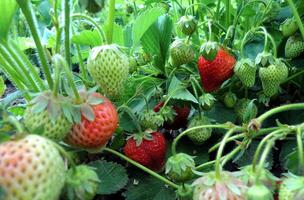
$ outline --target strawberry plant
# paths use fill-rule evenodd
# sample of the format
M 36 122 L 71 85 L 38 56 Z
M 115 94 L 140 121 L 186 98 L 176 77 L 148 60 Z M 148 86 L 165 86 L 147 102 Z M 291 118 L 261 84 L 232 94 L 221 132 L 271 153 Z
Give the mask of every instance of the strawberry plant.
M 0 199 L 7 200 L 108 200 L 112 199 L 143 200 L 298 200 L 303 199 L 304 169 L 303 124 L 304 112 L 303 66 L 304 58 L 304 0 L 225 0 L 209 1 L 190 0 L 186 1 L 176 0 L 107 0 L 0 0 L 0 10 L 3 15 L 0 20 Z

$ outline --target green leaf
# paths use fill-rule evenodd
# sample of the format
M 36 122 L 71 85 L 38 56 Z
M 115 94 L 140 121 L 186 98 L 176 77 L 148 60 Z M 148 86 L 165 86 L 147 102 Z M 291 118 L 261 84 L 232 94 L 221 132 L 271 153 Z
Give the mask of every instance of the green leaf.
M 122 165 L 112 162 L 108 162 L 104 160 L 98 160 L 100 161 L 96 161 L 89 163 L 89 165 L 94 167 L 96 172 L 97 173 L 100 180 L 100 183 L 97 192 L 97 194 L 103 195 L 108 194 L 113 194 L 119 191 L 120 190 L 127 184 L 128 180 L 128 176 L 126 172 L 126 170 Z
M 91 95 L 88 97 L 87 103 L 90 105 L 97 105 L 103 103 L 103 99 L 102 98 Z
M 197 99 L 185 88 L 180 80 L 178 80 L 174 75 L 171 81 L 169 86 L 168 93 L 171 97 L 173 99 L 177 99 L 181 100 L 190 101 L 194 103 L 198 103 Z
M 0 20 L 0 39 L 2 39 L 6 40 L 10 27 L 12 20 L 17 9 L 17 5 L 16 1 L 12 0 L 1 0 L 0 3 L 0 11 L 1 15 Z
M 135 19 L 133 27 L 133 46 L 137 46 L 141 39 L 144 34 L 149 28 L 157 19 L 160 16 L 165 13 L 165 10 L 163 8 L 159 7 L 153 7 L 148 9 L 142 13 Z
M 166 187 L 162 182 L 157 179 L 153 177 L 149 176 L 150 177 L 141 177 L 137 180 L 139 184 L 133 184 L 134 181 L 130 183 L 128 187 L 127 186 L 127 191 L 123 194 L 126 196 L 126 200 L 174 200 L 176 199 L 176 195 L 174 190 L 170 187 Z
M 17 38 L 19 46 L 22 51 L 29 49 L 35 49 L 36 47 L 34 40 L 32 38 L 24 37 L 18 37 L 18 40 Z
M 216 102 L 212 109 L 206 112 L 206 116 L 212 119 L 216 120 L 216 122 L 221 123 L 225 123 L 229 121 L 230 122 L 235 122 L 236 120 L 236 115 L 233 109 L 228 109 L 225 105 L 220 102 Z
M 73 36 L 72 38 L 72 42 L 76 44 L 83 45 L 96 46 L 98 46 L 102 44 L 101 38 L 100 38 L 98 33 L 97 30 L 92 30 L 94 31 L 89 30 L 86 30 L 82 31 L 78 34 Z
M 25 110 L 25 106 L 23 105 L 15 105 L 17 106 L 13 106 L 8 108 L 8 112 L 12 113 L 14 116 L 23 116 Z

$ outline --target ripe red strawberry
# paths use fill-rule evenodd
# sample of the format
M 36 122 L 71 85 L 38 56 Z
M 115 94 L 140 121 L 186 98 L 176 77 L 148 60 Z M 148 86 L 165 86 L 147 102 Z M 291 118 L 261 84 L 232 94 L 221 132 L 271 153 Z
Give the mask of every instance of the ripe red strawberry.
M 164 137 L 162 133 L 156 132 L 152 132 L 154 133 L 149 134 L 149 136 L 145 135 L 133 135 L 135 136 L 129 138 L 126 143 L 124 147 L 124 154 L 133 160 L 155 171 L 161 171 L 163 168 L 165 161 L 166 147 L 167 147 L 165 138 Z
M 95 116 L 93 121 L 91 121 L 85 117 L 84 113 L 82 113 L 81 120 L 81 124 L 74 124 L 70 132 L 66 138 L 67 143 L 76 146 L 84 148 L 97 148 L 105 145 L 111 137 L 115 131 L 118 125 L 118 115 L 116 110 L 113 104 L 105 97 L 97 93 L 93 93 L 92 96 L 102 99 L 103 101 L 102 103 L 92 106 L 93 111 Z
M 4 200 L 58 200 L 60 194 L 65 182 L 65 164 L 59 152 L 52 142 L 52 141 L 37 135 L 28 135 L 20 140 L 4 142 L 0 146 L 0 186 L 5 192 Z
M 172 106 L 172 107 L 174 110 L 176 115 L 175 116 L 172 122 L 168 121 L 164 124 L 165 128 L 168 129 L 178 129 L 186 125 L 187 123 L 188 116 L 190 112 L 190 108 L 186 105 L 182 105 L 184 106 Z M 160 102 L 153 108 L 154 112 L 159 112 L 162 107 L 163 107 L 164 103 L 165 102 Z
M 198 62 L 198 67 L 202 82 L 205 91 L 207 92 L 211 92 L 216 90 L 220 88 L 221 84 L 226 80 L 230 78 L 233 74 L 233 69 L 236 62 L 236 59 L 232 56 L 225 50 L 221 48 L 218 52 L 216 57 L 215 57 L 213 61 L 209 61 L 207 60 L 202 56 L 199 57 Z

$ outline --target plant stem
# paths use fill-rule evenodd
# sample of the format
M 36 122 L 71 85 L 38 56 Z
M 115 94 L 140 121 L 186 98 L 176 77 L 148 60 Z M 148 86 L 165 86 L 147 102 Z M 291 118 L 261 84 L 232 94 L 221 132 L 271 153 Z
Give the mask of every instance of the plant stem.
M 88 77 L 87 72 L 85 68 L 85 63 L 84 65 L 83 59 L 81 53 L 80 46 L 77 44 L 75 44 L 77 55 L 79 59 L 79 66 L 81 71 L 82 77 L 83 79 L 88 80 Z
M 53 87 L 53 81 L 51 77 L 51 74 L 47 60 L 46 52 L 44 51 L 40 38 L 36 24 L 36 19 L 31 7 L 30 2 L 29 0 L 16 0 L 20 7 L 25 17 L 29 27 L 36 46 L 44 74 L 50 89 L 54 88 Z
M 53 96 L 56 97 L 58 96 L 59 85 L 60 79 L 60 73 L 61 69 L 60 71 L 61 67 L 60 69 L 61 62 L 57 59 L 55 59 L 54 62 L 55 76 L 54 81 Z
M 217 124 L 213 125 L 211 124 L 209 125 L 203 125 L 190 128 L 186 130 L 181 133 L 173 140 L 172 145 L 172 154 L 175 155 L 176 155 L 176 147 L 178 142 L 183 136 L 192 131 L 193 131 L 205 128 L 216 128 L 229 129 L 230 127 L 229 125 L 225 124 Z
M 27 80 L 26 81 L 30 89 L 34 92 L 38 92 L 39 90 L 39 89 L 36 83 L 32 77 L 32 71 L 29 71 L 26 67 L 26 66 L 21 59 L 19 54 L 16 54 L 16 49 L 12 49 L 10 45 L 5 41 L 3 41 L 1 42 L 6 50 L 6 52 L 2 51 L 2 55 L 3 53 L 7 53 L 8 58 L 12 58 L 12 61 L 16 64 L 11 66 L 14 66 L 17 71 L 18 69 L 18 73 L 25 75 L 23 76 L 22 77 Z M 36 72 L 34 68 L 34 73 Z
M 233 128 L 231 129 L 227 132 L 222 140 L 221 144 L 218 150 L 216 157 L 215 167 L 216 179 L 219 180 L 220 180 L 221 176 L 221 162 L 220 164 L 222 154 L 227 140 L 230 136 L 232 134 L 236 131 L 236 128 Z
M 79 13 L 75 13 L 70 16 L 73 18 L 78 18 L 83 19 L 87 22 L 91 24 L 95 27 L 98 34 L 100 38 L 100 40 L 103 44 L 104 43 L 106 42 L 106 38 L 104 33 L 103 31 L 98 24 L 99 23 L 97 23 L 90 17 L 86 15 Z
M 294 0 L 287 0 L 288 3 L 290 7 L 295 18 L 300 31 L 303 39 L 304 41 L 304 27 L 301 21 L 300 15 L 299 14 L 297 10 L 293 1 Z
M 185 13 L 186 17 L 188 15 L 188 11 L 191 10 L 189 9 L 197 5 L 199 5 L 206 9 L 214 19 L 214 13 L 213 12 L 209 7 L 202 3 L 195 3 L 190 5 L 186 8 Z
M 242 134 L 238 134 L 234 136 L 230 137 L 227 139 L 227 143 L 233 141 L 234 141 L 241 138 L 245 137 L 245 133 L 240 133 Z M 221 144 L 221 142 L 220 142 L 216 144 L 210 148 L 208 152 L 210 153 L 211 152 L 215 151 Z
M 18 44 L 14 42 L 12 42 L 13 47 L 16 52 L 20 57 L 23 63 L 28 67 L 30 71 L 30 75 L 32 75 L 39 88 L 39 91 L 42 91 L 46 89 L 45 85 L 43 81 L 40 77 L 38 71 L 37 73 L 36 69 L 28 58 L 25 54 L 20 48 Z
M 109 0 L 109 12 L 107 22 L 107 35 L 106 33 L 107 38 L 107 42 L 108 44 L 112 44 L 113 36 L 114 23 L 115 9 L 115 0 Z
M 117 151 L 114 150 L 106 147 L 106 148 L 102 149 L 105 151 L 115 155 L 128 162 L 142 170 L 154 177 L 160 180 L 166 184 L 176 189 L 178 189 L 180 186 L 174 183 L 162 176 L 149 169 L 146 167 L 135 161 L 134 161 L 126 156 Z
M 67 64 L 66 60 L 62 58 L 63 57 L 58 54 L 56 54 L 55 56 L 54 54 L 53 61 L 54 63 L 59 62 L 63 67 L 65 71 L 70 88 L 71 87 L 76 100 L 76 103 L 81 103 L 81 98 L 79 94 L 76 86 L 74 80 L 72 72 L 70 68 Z
M 218 21 L 220 16 L 220 12 L 221 0 L 219 0 L 217 1 L 216 12 L 215 17 L 216 21 Z
M 303 110 L 304 108 L 304 103 L 295 103 L 293 104 L 283 105 L 272 109 L 264 113 L 257 118 L 258 122 L 261 124 L 262 124 L 264 120 L 273 115 L 278 113 L 290 110 L 299 110 L 299 109 Z
M 70 0 L 65 0 L 64 5 L 64 35 L 65 53 L 65 58 L 68 66 L 71 68 L 71 59 L 70 46 L 71 48 L 70 39 L 70 11 L 71 13 L 70 6 Z
M 229 27 L 230 23 L 230 0 L 226 0 L 226 6 L 225 4 L 226 9 L 226 13 L 225 18 L 226 27 Z
M 302 134 L 302 130 L 301 126 L 297 126 L 296 132 L 297 138 L 298 151 L 299 167 L 299 174 L 301 175 L 303 174 L 304 160 L 303 147 Z
M 252 161 L 253 170 L 255 173 L 256 167 L 256 165 L 261 152 L 262 148 L 267 141 L 272 137 L 277 134 L 282 132 L 284 130 L 280 129 L 278 130 L 276 130 L 272 132 L 262 139 L 262 140 L 259 144 L 256 150 Z

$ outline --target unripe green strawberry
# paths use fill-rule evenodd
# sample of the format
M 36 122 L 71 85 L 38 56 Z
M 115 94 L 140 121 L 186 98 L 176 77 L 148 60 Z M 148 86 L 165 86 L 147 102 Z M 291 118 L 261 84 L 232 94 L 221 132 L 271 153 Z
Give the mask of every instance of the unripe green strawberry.
M 304 41 L 300 35 L 292 35 L 294 36 L 290 36 L 287 41 L 285 47 L 285 57 L 288 58 L 295 58 L 301 55 L 304 51 Z
M 194 60 L 194 55 L 195 55 L 194 51 L 191 46 L 184 41 L 179 39 L 176 39 L 171 45 L 170 49 L 170 53 L 172 64 L 175 67 L 177 67 L 181 65 L 186 64 Z
M 92 48 L 90 55 L 88 59 L 88 69 L 91 75 L 96 82 L 101 88 L 105 95 L 111 98 L 115 98 L 119 97 L 123 89 L 124 84 L 128 76 L 129 72 L 129 63 L 128 59 L 126 55 L 120 51 L 117 45 L 105 45 L 101 46 Z
M 49 112 L 47 110 L 41 111 L 43 112 L 36 113 L 32 111 L 31 107 L 29 107 L 25 110 L 24 117 L 24 123 L 25 127 L 30 131 L 28 132 L 36 133 L 36 131 L 43 131 L 39 133 L 41 134 L 41 135 L 53 140 L 58 141 L 59 141 L 63 140 L 72 127 L 72 123 L 69 122 L 65 117 L 63 113 L 62 113 L 58 116 L 56 120 L 53 121 L 50 116 Z
M 99 183 L 100 181 L 98 176 L 95 171 L 91 168 L 85 165 L 80 165 L 73 168 L 69 169 L 66 175 L 66 185 L 64 195 L 67 197 L 64 199 L 75 200 L 91 200 L 95 197 Z
M 257 110 L 258 112 L 256 105 L 248 99 L 242 98 L 244 99 L 239 100 L 236 105 L 235 108 L 235 110 L 238 120 L 244 123 L 249 122 L 249 120 L 257 116 Z
M 292 35 L 298 30 L 298 26 L 296 21 L 295 18 L 287 18 L 280 26 L 280 31 L 282 32 L 283 36 L 288 37 Z
M 50 139 L 57 141 L 63 140 L 72 127 L 72 123 L 68 120 L 64 114 L 63 109 L 63 103 L 65 102 L 65 98 L 59 95 L 55 97 L 50 90 L 42 93 L 37 96 L 31 101 L 26 109 L 23 117 L 23 121 L 25 126 L 31 134 L 35 134 L 37 133 Z
M 273 96 L 278 93 L 280 84 L 288 77 L 288 69 L 286 65 L 284 63 L 280 62 L 277 62 L 273 65 L 271 65 L 267 67 L 261 67 L 259 71 L 259 76 L 261 80 L 264 94 L 269 97 Z
M 139 120 L 140 118 L 140 125 L 141 125 L 143 129 L 148 129 L 157 130 L 158 127 L 162 126 L 164 122 L 164 118 L 160 115 L 152 110 L 150 111 L 146 111 L 141 114 Z
M 281 184 L 279 190 L 279 200 L 298 200 L 303 199 L 304 191 L 304 177 L 301 176 L 289 175 L 288 176 Z
M 199 129 L 188 132 L 187 135 L 194 143 L 195 144 L 200 145 L 204 143 L 207 139 L 209 139 L 212 133 L 212 128 L 201 128 L 203 129 Z M 188 129 L 198 126 L 206 125 L 210 125 L 211 123 L 208 117 L 197 115 L 199 116 L 196 116 L 189 122 Z
M 192 16 L 182 16 L 179 21 L 178 24 L 181 30 L 184 34 L 189 36 L 190 35 L 196 30 L 197 26 L 197 20 Z
M 257 68 L 255 64 L 249 59 L 243 59 L 239 61 L 238 61 L 234 68 L 234 71 L 236 75 L 246 87 L 252 87 L 255 83 L 256 74 Z
M 0 185 L 4 190 L 6 195 L 3 200 L 58 200 L 65 181 L 65 164 L 59 152 L 52 142 L 52 141 L 37 135 L 28 135 L 22 139 L 15 141 L 11 141 L 0 144 Z
M 185 182 L 189 180 L 193 177 L 193 171 L 191 171 L 195 169 L 195 163 L 193 157 L 190 156 L 184 153 L 179 153 L 177 154 L 172 156 L 167 160 L 166 167 L 166 171 L 165 171 L 172 180 L 179 182 Z
M 270 190 L 265 186 L 261 184 L 259 185 L 254 185 L 250 187 L 246 193 L 246 200 L 272 200 L 273 198 L 273 196 Z
M 214 96 L 212 94 L 208 93 L 205 93 L 199 97 L 199 102 L 204 110 L 211 110 L 209 109 L 213 108 L 214 105 L 216 100 Z
M 224 97 L 224 102 L 225 106 L 229 108 L 233 108 L 235 105 L 237 101 L 237 97 L 236 94 L 231 92 L 227 92 Z

